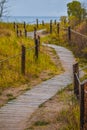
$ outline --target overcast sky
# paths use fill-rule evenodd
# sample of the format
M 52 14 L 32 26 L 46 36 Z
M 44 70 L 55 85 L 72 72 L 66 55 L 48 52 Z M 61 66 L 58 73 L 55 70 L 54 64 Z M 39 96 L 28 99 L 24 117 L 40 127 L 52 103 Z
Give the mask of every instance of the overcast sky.
M 8 11 L 8 15 L 13 16 L 57 16 L 66 15 L 67 13 L 67 6 L 66 6 L 68 2 L 70 2 L 73 0 L 8 0 L 8 8 L 9 6 Z M 78 0 L 81 1 L 86 1 L 84 0 Z

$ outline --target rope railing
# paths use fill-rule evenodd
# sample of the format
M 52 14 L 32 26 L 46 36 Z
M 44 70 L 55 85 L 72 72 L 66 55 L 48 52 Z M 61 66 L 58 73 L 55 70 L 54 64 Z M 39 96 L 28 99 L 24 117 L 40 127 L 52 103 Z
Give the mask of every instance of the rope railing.
M 79 85 L 81 85 L 81 82 L 79 78 L 77 73 L 75 73 L 76 77 L 78 81 Z
M 23 54 L 21 53 L 18 54 L 13 56 L 11 56 L 5 59 L 0 61 L 0 63 L 6 62 L 7 61 L 13 58 L 15 58 Z M 26 50 L 32 50 L 37 46 L 34 46 L 30 48 L 26 48 Z
M 87 36 L 83 34 L 72 29 L 71 28 L 70 26 L 66 27 L 62 26 L 58 23 L 57 29 L 58 27 L 59 29 L 57 30 L 63 29 L 64 31 L 68 31 L 68 38 L 70 38 L 69 40 L 71 40 L 71 36 L 71 32 L 78 35 L 87 39 Z M 59 31 L 58 30 L 58 32 L 59 32 Z
M 71 33 L 72 32 L 81 36 L 85 38 L 87 38 L 87 36 L 76 31 L 71 29 Z
M 30 48 L 26 48 L 26 50 L 32 50 L 37 46 L 34 46 Z
M 30 48 L 26 48 L 23 44 L 22 47 L 22 51 L 21 49 L 22 52 L 16 55 L 12 56 L 9 57 L 5 59 L 0 61 L 0 64 L 5 63 L 7 61 L 11 60 L 13 58 L 17 58 L 15 57 L 22 56 L 20 57 L 21 59 L 21 73 L 25 75 L 26 66 L 25 68 L 26 61 L 25 58 L 26 60 L 26 52 L 29 51 L 33 50 L 34 48 L 34 50 L 35 59 L 39 59 L 38 58 L 39 51 L 38 53 L 39 49 L 38 40 L 36 38 L 35 43 L 36 45 Z
M 81 82 L 79 76 L 79 72 L 86 68 L 87 68 L 87 66 L 86 66 L 83 68 L 79 70 L 79 66 L 77 62 L 76 64 L 73 65 L 73 69 L 74 81 L 74 93 L 76 96 L 78 100 L 79 98 L 80 112 L 80 130 L 84 130 L 84 126 L 86 122 L 87 123 L 86 119 L 87 117 L 87 110 L 86 112 L 87 108 L 87 106 L 86 108 L 87 104 L 86 106 L 87 102 L 86 98 L 87 96 L 86 97 L 87 93 L 87 80 L 83 80 L 85 81 Z
M 84 70 L 87 69 L 87 66 L 84 67 L 80 69 L 79 68 L 79 72 Z
M 23 53 L 18 54 L 13 56 L 11 56 L 5 59 L 0 61 L 0 63 L 6 62 L 7 61 L 13 58 L 15 58 L 21 55 Z
M 68 29 L 69 28 L 61 27 L 59 28 L 67 31 Z

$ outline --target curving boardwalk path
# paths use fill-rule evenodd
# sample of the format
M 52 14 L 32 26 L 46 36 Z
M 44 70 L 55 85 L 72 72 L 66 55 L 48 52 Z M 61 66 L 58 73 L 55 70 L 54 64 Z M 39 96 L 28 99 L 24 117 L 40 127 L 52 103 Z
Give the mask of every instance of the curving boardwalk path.
M 59 56 L 63 67 L 64 67 L 65 71 L 65 72 L 53 78 L 43 82 L 32 89 L 26 92 L 22 95 L 21 95 L 16 99 L 7 103 L 7 104 L 0 109 L 0 130 L 24 130 L 25 127 L 26 129 L 26 122 L 34 111 L 38 108 L 39 105 L 43 103 L 56 94 L 58 90 L 60 90 L 65 87 L 69 84 L 72 83 L 72 66 L 75 61 L 75 60 L 72 54 L 69 50 L 59 46 L 53 45 L 46 45 L 52 47 L 56 50 L 56 51 Z

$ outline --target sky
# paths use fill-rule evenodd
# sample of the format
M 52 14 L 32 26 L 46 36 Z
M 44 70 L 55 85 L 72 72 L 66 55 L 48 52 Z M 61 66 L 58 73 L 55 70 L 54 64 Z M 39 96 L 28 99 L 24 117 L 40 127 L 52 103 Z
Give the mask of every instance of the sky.
M 67 3 L 71 2 L 73 0 L 8 0 L 8 6 L 7 4 L 8 8 L 8 15 L 11 16 L 60 16 L 67 15 Z M 78 0 L 81 1 L 85 1 L 83 0 Z

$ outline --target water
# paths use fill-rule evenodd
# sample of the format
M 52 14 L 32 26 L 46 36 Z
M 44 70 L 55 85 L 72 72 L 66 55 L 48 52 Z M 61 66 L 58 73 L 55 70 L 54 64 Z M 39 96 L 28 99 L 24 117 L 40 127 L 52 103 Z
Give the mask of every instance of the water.
M 56 17 L 52 16 L 53 17 L 49 16 L 5 16 L 3 17 L 2 17 L 1 21 L 6 22 L 14 22 L 23 23 L 24 21 L 28 24 L 32 24 L 36 23 L 36 19 L 40 20 L 39 21 L 40 24 L 42 21 L 43 19 L 45 23 L 49 23 L 51 19 L 52 20 L 54 20 L 52 21 L 57 20 L 57 23 L 59 21 L 60 17 Z

